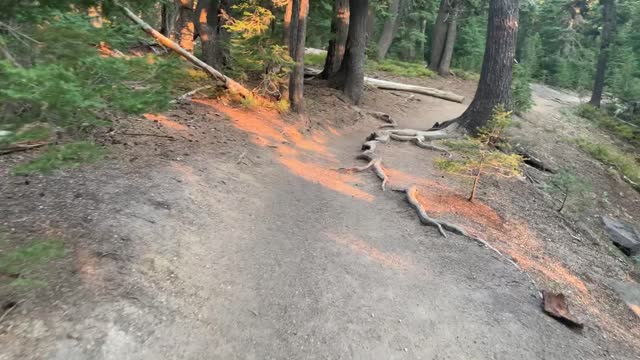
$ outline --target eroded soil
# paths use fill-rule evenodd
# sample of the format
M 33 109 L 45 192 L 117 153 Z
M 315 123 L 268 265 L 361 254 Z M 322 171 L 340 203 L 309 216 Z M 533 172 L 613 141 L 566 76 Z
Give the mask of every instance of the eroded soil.
M 534 149 L 541 157 L 557 166 L 569 162 L 593 180 L 595 194 L 588 208 L 557 215 L 554 200 L 529 181 L 485 179 L 476 203 L 465 202 L 467 183 L 436 170 L 432 160 L 443 155 L 394 141 L 379 150 L 393 183 L 420 185 L 419 196 L 431 214 L 457 223 L 482 237 L 519 264 L 540 288 L 565 292 L 573 312 L 586 326 L 579 334 L 542 313 L 539 293 L 526 274 L 491 251 L 461 236 L 442 237 L 435 229 L 421 225 L 401 194 L 380 190 L 380 182 L 372 173 L 345 174 L 334 169 L 353 165 L 363 139 L 380 124 L 343 103 L 332 90 L 317 86 L 308 89 L 308 118 L 282 117 L 271 111 L 238 108 L 219 100 L 199 99 L 178 105 L 169 113 L 116 121 L 113 128 L 96 137 L 112 151 L 104 162 L 46 176 L 12 177 L 9 169 L 35 152 L 0 158 L 0 222 L 15 243 L 37 236 L 63 239 L 70 253 L 42 275 L 48 286 L 22 293 L 4 289 L 2 301 L 21 301 L 0 323 L 0 359 L 142 359 L 261 358 L 580 359 L 633 359 L 640 356 L 638 319 L 611 289 L 611 282 L 631 281 L 633 266 L 602 234 L 597 216 L 610 213 L 636 221 L 640 196 L 565 139 L 575 130 L 599 137 L 589 126 L 579 130 L 563 112 L 574 100 L 560 103 L 542 89 L 536 89 L 536 106 L 513 131 L 513 137 Z M 425 128 L 461 113 L 466 105 L 415 95 L 368 90 L 363 108 L 388 112 L 404 127 Z M 474 84 L 452 80 L 415 80 L 420 83 L 451 89 L 471 98 Z M 543 181 L 550 175 L 529 170 L 532 176 Z

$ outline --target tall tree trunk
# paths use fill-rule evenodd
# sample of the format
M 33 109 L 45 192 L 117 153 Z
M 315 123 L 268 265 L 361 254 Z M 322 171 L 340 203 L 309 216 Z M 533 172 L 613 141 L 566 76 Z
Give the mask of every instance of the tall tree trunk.
M 422 38 L 416 43 L 416 51 L 419 55 L 422 62 L 426 61 L 425 52 L 425 43 L 427 35 L 426 34 L 427 20 L 426 18 L 422 18 L 421 20 L 420 18 L 420 33 L 422 34 Z
M 97 5 L 93 6 L 88 7 L 88 15 L 90 22 L 94 28 L 102 28 L 103 24 L 102 7 L 101 5 Z
M 285 46 L 290 46 L 290 29 L 292 18 L 293 0 L 288 0 L 284 15 L 283 25 L 283 29 L 284 35 L 283 42 Z
M 367 42 L 367 34 L 366 34 L 368 14 L 369 0 L 350 0 L 350 7 L 349 30 L 345 54 L 341 68 L 334 78 L 333 83 L 336 87 L 341 89 L 355 104 L 359 104 L 362 96 L 364 84 L 364 70 L 365 54 Z
M 431 50 L 429 68 L 434 71 L 437 71 L 438 69 L 444 48 L 447 30 L 446 20 L 449 6 L 449 0 L 441 0 L 439 9 L 435 23 L 433 27 L 431 39 Z
M 376 20 L 376 16 L 375 11 L 371 8 L 373 7 L 369 7 L 368 11 L 367 28 L 367 41 L 369 41 L 373 35 L 373 33 L 375 29 Z
M 173 18 L 173 10 L 174 4 L 168 3 L 163 3 L 161 6 L 161 18 L 160 33 L 165 36 L 173 40 L 175 39 L 175 35 L 174 31 L 175 21 L 171 18 Z
M 607 69 L 607 65 L 609 60 L 610 50 L 611 44 L 615 36 L 616 28 L 616 7 L 615 0 L 601 0 L 601 4 L 603 5 L 603 19 L 600 51 L 598 59 L 592 95 L 589 103 L 594 106 L 600 107 L 605 83 L 605 77 Z
M 178 29 L 179 33 L 178 41 L 180 46 L 191 53 L 193 53 L 194 45 L 194 0 L 178 0 L 178 14 L 176 28 Z
M 438 67 L 438 71 L 439 75 L 445 77 L 449 75 L 450 71 L 450 66 L 451 62 L 456 38 L 457 34 L 457 26 L 458 8 L 453 9 L 449 14 L 448 25 L 445 45 L 442 54 Z
M 334 16 L 331 25 L 331 32 L 332 36 L 327 51 L 327 55 L 323 72 L 320 74 L 320 78 L 328 79 L 335 75 L 339 71 L 344 57 L 349 28 L 349 0 L 335 0 L 333 7 L 333 12 Z
M 223 61 L 216 56 L 220 53 L 216 49 L 216 31 L 218 23 L 219 0 L 199 0 L 196 7 L 195 18 L 195 27 L 201 40 L 202 50 L 202 59 L 208 64 L 215 68 L 223 69 Z
M 231 0 L 219 0 L 219 6 L 217 10 L 217 21 L 215 41 L 214 46 L 215 58 L 221 68 L 230 68 L 231 63 L 228 44 L 231 34 L 225 26 L 230 19 L 229 14 L 231 10 Z
M 293 0 L 293 11 L 292 20 L 295 18 L 298 21 L 292 21 L 291 29 L 291 39 L 294 39 L 293 31 L 295 34 L 295 42 L 293 45 L 292 58 L 296 63 L 293 68 L 290 78 L 289 93 L 289 97 L 291 110 L 297 113 L 302 113 L 304 110 L 303 87 L 304 75 L 304 56 L 306 32 L 308 9 L 309 11 L 309 0 Z
M 380 38 L 378 42 L 377 51 L 377 57 L 378 61 L 383 61 L 394 39 L 397 28 L 398 21 L 399 15 L 400 4 L 400 0 L 390 0 L 389 5 L 389 9 L 390 17 L 385 21 L 382 32 Z
M 510 107 L 510 102 L 512 75 L 512 70 L 514 59 L 518 26 L 519 6 L 518 0 L 490 0 L 489 9 L 489 17 L 486 44 L 479 84 L 474 99 L 466 110 L 455 122 L 470 133 L 475 134 L 479 128 L 485 125 L 489 120 L 495 107 L 500 104 Z

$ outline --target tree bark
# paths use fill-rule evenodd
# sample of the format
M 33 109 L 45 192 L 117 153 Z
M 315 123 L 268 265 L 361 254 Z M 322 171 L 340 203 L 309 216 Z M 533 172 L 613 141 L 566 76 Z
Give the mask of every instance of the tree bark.
M 367 41 L 371 38 L 375 29 L 376 20 L 375 11 L 371 8 L 373 7 L 369 7 L 368 11 L 367 30 Z
M 605 83 L 605 79 L 610 52 L 611 44 L 615 36 L 616 28 L 616 7 L 615 0 L 601 0 L 601 4 L 603 5 L 603 19 L 600 51 L 597 64 L 593 90 L 591 98 L 589 103 L 596 107 L 600 107 Z
M 180 46 L 191 53 L 193 53 L 194 45 L 194 0 L 177 0 L 178 12 L 176 27 L 179 33 L 178 42 Z
M 519 6 L 518 0 L 490 0 L 489 9 L 489 17 L 486 44 L 479 84 L 475 95 L 470 105 L 462 115 L 454 121 L 461 127 L 471 134 L 476 134 L 479 128 L 485 125 L 491 117 L 494 109 L 497 105 L 502 104 L 508 108 L 511 106 L 510 101 L 513 63 L 515 54 L 515 49 L 518 26 Z M 448 122 L 444 124 L 449 125 L 453 122 Z
M 457 25 L 458 9 L 452 9 L 449 15 L 445 46 L 444 47 L 438 68 L 439 75 L 445 77 L 449 75 L 451 62 L 456 38 L 457 36 Z
M 349 29 L 349 0 L 335 0 L 333 7 L 333 12 L 334 16 L 331 25 L 331 30 L 332 38 L 329 42 L 325 64 L 323 72 L 320 74 L 320 78 L 324 79 L 328 79 L 334 76 L 339 71 L 344 57 Z
M 284 15 L 283 28 L 284 35 L 283 42 L 285 46 L 290 46 L 290 28 L 292 19 L 293 1 L 294 0 L 288 0 Z
M 399 83 L 384 80 L 365 77 L 364 82 L 368 85 L 381 89 L 403 91 L 426 95 L 460 103 L 464 102 L 464 97 L 462 96 L 448 91 L 432 88 L 414 85 Z
M 291 110 L 297 113 L 304 112 L 303 84 L 304 78 L 304 56 L 306 32 L 308 9 L 309 11 L 309 0 L 293 0 L 292 20 L 296 17 L 297 21 L 292 21 L 291 29 L 291 39 L 296 39 L 292 50 L 292 58 L 296 63 L 293 68 L 290 78 L 289 95 L 290 106 Z M 295 31 L 295 38 L 293 33 Z
M 378 42 L 377 51 L 377 57 L 378 61 L 383 61 L 394 39 L 397 28 L 398 20 L 399 16 L 400 0 L 389 0 L 389 9 L 390 17 L 385 21 L 382 32 L 380 38 Z
M 431 50 L 429 68 L 434 71 L 437 71 L 439 66 L 444 48 L 447 30 L 447 25 L 445 21 L 447 17 L 449 4 L 449 0 L 441 0 L 440 5 L 435 23 L 433 27 L 431 41 Z
M 208 64 L 216 68 L 224 68 L 224 61 L 219 57 L 220 53 L 217 49 L 217 31 L 219 19 L 218 13 L 220 4 L 219 0 L 199 0 L 196 7 L 195 18 L 195 27 L 200 37 L 202 46 L 202 59 Z
M 363 93 L 364 81 L 364 70 L 365 54 L 367 42 L 367 25 L 369 0 L 350 0 L 350 7 L 349 30 L 345 54 L 341 67 L 339 71 L 334 78 L 333 84 L 338 88 L 343 90 L 346 96 L 350 98 L 356 105 L 359 104 Z
M 416 52 L 419 54 L 421 61 L 426 61 L 425 47 L 425 43 L 427 35 L 426 32 L 427 24 L 427 20 L 426 18 L 422 18 L 421 20 L 420 18 L 420 32 L 422 36 L 421 40 L 417 42 L 416 46 L 417 50 Z
M 98 28 L 102 28 L 103 26 L 103 17 L 102 6 L 100 5 L 96 5 L 94 6 L 90 6 L 88 9 L 88 16 L 93 27 Z

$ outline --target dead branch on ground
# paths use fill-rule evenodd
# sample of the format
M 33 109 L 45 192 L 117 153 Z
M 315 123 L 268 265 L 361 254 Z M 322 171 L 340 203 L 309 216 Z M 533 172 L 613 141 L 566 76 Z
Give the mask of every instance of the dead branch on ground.
M 50 140 L 45 142 L 31 143 L 20 143 L 9 145 L 8 147 L 0 148 L 0 155 L 5 155 L 13 153 L 26 151 L 38 148 L 51 144 Z

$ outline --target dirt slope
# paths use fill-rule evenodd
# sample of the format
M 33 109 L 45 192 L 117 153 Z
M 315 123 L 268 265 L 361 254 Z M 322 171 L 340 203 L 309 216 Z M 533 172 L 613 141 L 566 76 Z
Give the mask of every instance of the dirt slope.
M 112 136 L 114 153 L 105 163 L 47 177 L 13 178 L 5 172 L 16 159 L 3 159 L 1 224 L 14 232 L 47 233 L 67 240 L 73 256 L 61 262 L 49 278 L 50 285 L 27 299 L 0 324 L 0 359 L 236 359 L 335 358 L 352 359 L 631 359 L 638 355 L 589 331 L 584 334 L 575 333 L 541 313 L 539 300 L 527 277 L 493 253 L 460 236 L 441 237 L 435 229 L 421 226 L 401 195 L 380 190 L 379 181 L 370 174 L 340 174 L 331 169 L 352 164 L 364 137 L 379 124 L 363 117 L 350 127 L 358 115 L 324 89 L 315 89 L 308 108 L 316 118 L 311 121 L 281 120 L 267 111 L 247 112 L 208 99 L 181 106 L 166 115 L 119 124 L 175 136 L 177 140 Z M 402 125 L 425 128 L 464 110 L 464 106 L 425 97 L 369 93 L 366 107 L 391 112 Z M 384 153 L 398 174 L 428 176 L 430 157 L 437 156 L 404 144 Z M 319 126 L 318 122 L 337 124 L 336 128 Z

